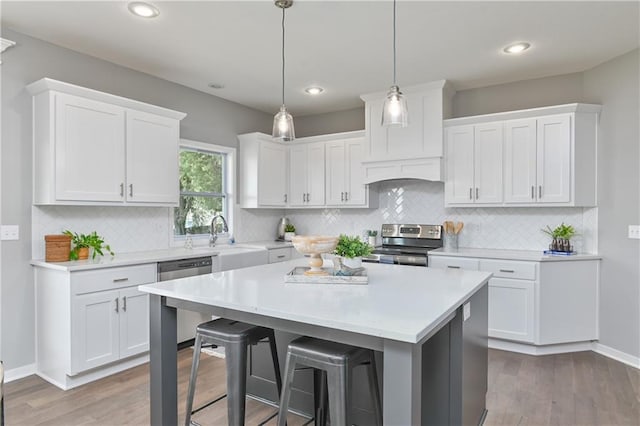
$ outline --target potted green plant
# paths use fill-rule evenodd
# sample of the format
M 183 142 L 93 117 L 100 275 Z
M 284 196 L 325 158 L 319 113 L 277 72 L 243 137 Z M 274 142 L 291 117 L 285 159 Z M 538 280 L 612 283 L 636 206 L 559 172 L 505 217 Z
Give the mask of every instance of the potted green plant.
M 372 246 L 362 240 L 357 236 L 349 236 L 342 234 L 339 237 L 334 253 L 336 256 L 340 256 L 344 265 L 352 268 L 356 268 L 362 266 L 362 257 L 370 255 L 372 251 Z
M 292 224 L 286 224 L 285 229 L 284 237 L 285 241 L 291 241 L 294 236 L 295 236 L 296 229 L 294 225 Z
M 549 226 L 541 230 L 543 232 L 548 235 L 552 238 L 552 242 L 549 246 L 549 249 L 554 251 L 571 252 L 573 251 L 573 247 L 570 241 L 573 236 L 578 235 L 574 227 L 570 225 L 566 225 L 562 223 L 553 229 Z
M 99 236 L 95 231 L 89 234 L 80 234 L 66 230 L 62 233 L 69 236 L 74 247 L 71 250 L 69 258 L 72 260 L 87 259 L 89 255 L 89 249 L 93 249 L 92 258 L 95 258 L 97 254 L 104 256 L 103 249 L 113 256 L 115 254 L 111 249 L 109 245 L 105 243 L 103 237 Z
M 376 245 L 376 238 L 378 233 L 377 230 L 367 230 L 368 242 L 369 245 L 373 247 L 377 246 Z

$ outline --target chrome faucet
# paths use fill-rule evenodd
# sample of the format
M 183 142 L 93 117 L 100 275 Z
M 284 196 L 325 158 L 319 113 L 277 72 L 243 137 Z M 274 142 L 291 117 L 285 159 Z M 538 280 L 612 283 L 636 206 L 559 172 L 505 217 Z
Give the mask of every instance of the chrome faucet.
M 223 226 L 223 232 L 228 232 L 228 227 L 227 223 L 225 219 L 222 215 L 217 215 L 212 218 L 212 219 L 210 227 L 210 234 L 209 245 L 210 247 L 214 247 L 217 239 L 218 238 L 216 228 L 215 230 L 215 225 L 216 219 L 220 218 L 222 220 Z

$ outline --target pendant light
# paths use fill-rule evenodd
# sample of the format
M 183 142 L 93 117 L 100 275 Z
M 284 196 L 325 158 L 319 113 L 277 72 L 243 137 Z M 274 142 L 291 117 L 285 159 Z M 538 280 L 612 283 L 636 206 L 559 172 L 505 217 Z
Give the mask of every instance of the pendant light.
M 288 112 L 285 105 L 285 10 L 293 5 L 293 0 L 275 0 L 275 6 L 282 9 L 282 105 L 278 113 L 274 117 L 273 130 L 272 135 L 274 140 L 283 141 L 291 141 L 295 139 L 295 134 L 292 114 L 291 116 Z
M 390 89 L 384 102 L 382 116 L 382 126 L 389 127 L 406 127 L 408 124 L 408 111 L 406 99 L 400 91 L 396 83 L 396 0 L 394 0 L 393 5 L 393 84 Z

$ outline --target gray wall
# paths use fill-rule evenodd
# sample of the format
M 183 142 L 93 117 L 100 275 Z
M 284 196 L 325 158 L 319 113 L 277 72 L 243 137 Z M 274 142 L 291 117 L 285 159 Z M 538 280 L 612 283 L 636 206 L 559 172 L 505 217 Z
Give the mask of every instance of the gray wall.
M 358 130 L 363 130 L 365 126 L 364 103 L 361 108 L 352 109 L 348 110 L 315 115 L 310 116 L 294 117 L 296 134 L 297 137 L 302 137 Z
M 640 358 L 640 241 L 627 239 L 627 225 L 640 224 L 640 134 L 639 130 L 640 112 L 639 106 L 640 86 L 639 50 L 635 50 L 598 66 L 584 73 L 584 101 L 603 105 L 599 126 L 598 157 L 598 231 L 599 252 L 603 257 L 601 272 L 600 311 L 600 343 Z
M 34 363 L 34 306 L 33 273 L 29 263 L 31 256 L 31 163 L 32 159 L 31 136 L 31 98 L 23 87 L 43 77 L 48 77 L 184 112 L 188 114 L 181 124 L 181 137 L 229 146 L 237 146 L 236 134 L 254 131 L 271 132 L 272 116 L 207 94 L 63 48 L 3 28 L 1 36 L 17 42 L 16 46 L 4 52 L 2 56 L 2 87 L 1 206 L 2 224 L 16 224 L 20 226 L 20 241 L 2 241 L 0 281 L 2 295 L 0 311 L 1 315 L 1 356 L 8 370 Z

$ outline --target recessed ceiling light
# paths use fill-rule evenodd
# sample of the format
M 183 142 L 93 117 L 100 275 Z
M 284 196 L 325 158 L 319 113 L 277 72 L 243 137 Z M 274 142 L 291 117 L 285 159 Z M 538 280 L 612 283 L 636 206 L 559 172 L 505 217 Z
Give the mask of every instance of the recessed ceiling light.
M 225 87 L 223 84 L 213 83 L 209 83 L 208 86 L 209 87 L 213 89 L 221 89 Z
M 520 42 L 509 45 L 502 50 L 506 53 L 513 54 L 515 54 L 520 53 L 526 50 L 531 47 L 530 43 L 524 42 Z
M 315 95 L 321 94 L 325 90 L 321 87 L 317 86 L 313 86 L 305 89 L 306 94 Z
M 153 18 L 158 16 L 160 12 L 156 7 L 148 3 L 142 2 L 132 2 L 128 4 L 128 8 L 130 12 L 138 16 L 146 18 Z

